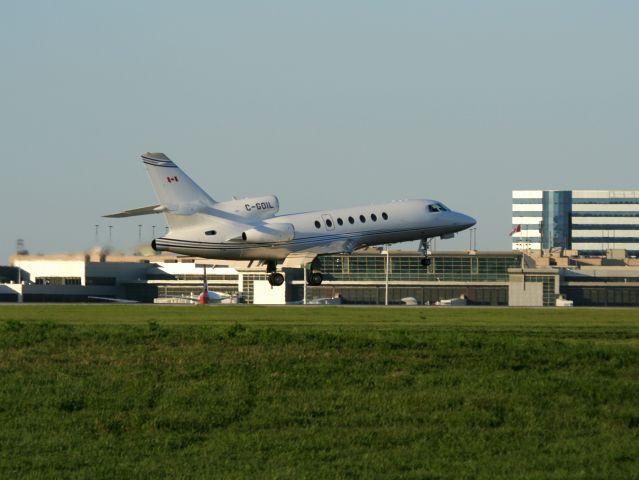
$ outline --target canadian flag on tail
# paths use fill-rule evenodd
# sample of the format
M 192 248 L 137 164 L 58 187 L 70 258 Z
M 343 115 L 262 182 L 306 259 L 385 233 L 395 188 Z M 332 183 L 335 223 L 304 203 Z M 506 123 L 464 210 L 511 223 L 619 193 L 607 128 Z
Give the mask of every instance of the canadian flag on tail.
M 168 183 L 177 182 L 179 181 L 177 176 L 172 176 L 174 177 L 167 177 L 167 181 Z
M 509 233 L 509 236 L 513 236 L 515 233 L 520 232 L 521 232 L 521 228 L 522 226 L 523 225 L 519 224 Z

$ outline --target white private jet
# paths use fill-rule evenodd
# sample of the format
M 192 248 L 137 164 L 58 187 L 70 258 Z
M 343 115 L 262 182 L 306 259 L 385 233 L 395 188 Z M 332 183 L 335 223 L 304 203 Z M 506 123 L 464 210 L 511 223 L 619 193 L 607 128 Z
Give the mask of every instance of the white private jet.
M 152 240 L 154 250 L 215 259 L 256 260 L 265 263 L 271 285 L 278 286 L 284 282 L 284 276 L 277 271 L 277 261 L 284 261 L 284 266 L 311 266 L 308 284 L 319 285 L 324 280 L 315 260 L 318 255 L 347 253 L 369 246 L 419 240 L 425 245 L 433 237 L 451 238 L 456 233 L 472 226 L 477 222 L 471 217 L 451 210 L 439 201 L 421 199 L 276 216 L 280 206 L 277 197 L 272 195 L 216 202 L 163 153 L 147 153 L 141 156 L 160 204 L 111 214 L 105 217 L 116 218 L 159 213 L 165 213 L 169 231 L 165 236 Z M 421 264 L 429 265 L 425 256 Z

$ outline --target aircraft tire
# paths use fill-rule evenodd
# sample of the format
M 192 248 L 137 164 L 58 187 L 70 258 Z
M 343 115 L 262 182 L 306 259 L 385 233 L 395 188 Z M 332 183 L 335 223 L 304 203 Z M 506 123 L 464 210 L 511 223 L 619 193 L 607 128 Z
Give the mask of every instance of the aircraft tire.
M 271 286 L 281 286 L 284 282 L 285 281 L 284 276 L 280 273 L 272 273 L 269 277 L 268 279 Z
M 309 277 L 308 280 L 309 285 L 314 286 L 320 286 L 323 280 L 323 275 L 319 272 L 312 272 Z

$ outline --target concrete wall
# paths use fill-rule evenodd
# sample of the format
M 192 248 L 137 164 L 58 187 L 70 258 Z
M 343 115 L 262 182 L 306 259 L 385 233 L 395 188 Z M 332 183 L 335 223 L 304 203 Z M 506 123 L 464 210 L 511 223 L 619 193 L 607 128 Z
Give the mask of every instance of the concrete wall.
M 286 283 L 278 287 L 271 286 L 267 280 L 256 280 L 254 283 L 253 303 L 258 304 L 267 305 L 286 304 Z
M 543 284 L 540 282 L 529 282 L 517 281 L 512 278 L 509 284 L 509 306 L 524 307 L 539 307 L 543 306 Z
M 150 267 L 147 263 L 106 262 L 98 263 L 92 262 L 86 264 L 86 277 L 115 277 L 118 284 L 131 282 L 142 281 L 146 280 L 146 274 Z
M 0 302 L 17 302 L 19 298 L 18 293 L 22 287 L 18 284 L 0 284 Z

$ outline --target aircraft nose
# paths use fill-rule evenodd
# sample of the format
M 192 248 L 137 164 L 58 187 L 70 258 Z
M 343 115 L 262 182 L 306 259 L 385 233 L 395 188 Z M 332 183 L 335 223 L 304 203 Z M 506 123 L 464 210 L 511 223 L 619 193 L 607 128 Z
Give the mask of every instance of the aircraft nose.
M 476 220 L 474 218 L 464 214 L 458 213 L 457 214 L 457 218 L 456 220 L 459 225 L 464 229 L 470 228 L 476 224 Z

